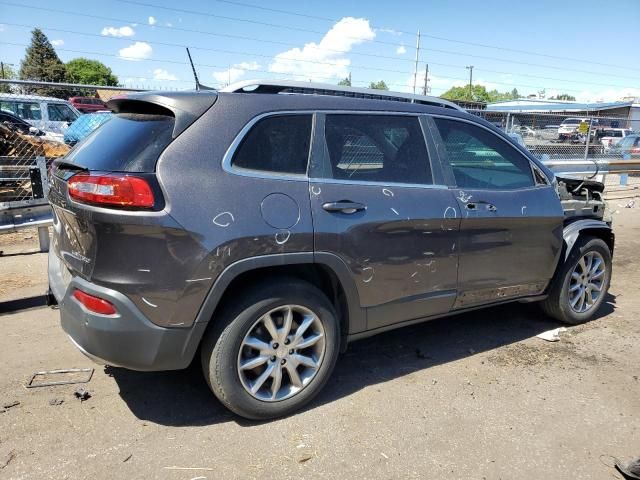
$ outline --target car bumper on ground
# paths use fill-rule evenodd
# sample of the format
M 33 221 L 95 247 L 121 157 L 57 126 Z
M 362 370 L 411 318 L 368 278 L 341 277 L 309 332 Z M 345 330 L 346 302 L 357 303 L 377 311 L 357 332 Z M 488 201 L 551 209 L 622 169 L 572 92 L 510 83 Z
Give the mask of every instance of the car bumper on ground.
M 172 370 L 186 368 L 191 362 L 206 327 L 206 323 L 197 323 L 191 328 L 165 328 L 157 326 L 147 319 L 127 297 L 117 291 L 96 285 L 81 278 L 72 276 L 58 257 L 52 251 L 49 256 L 49 282 L 51 290 L 59 305 L 62 328 L 76 346 L 87 356 L 98 363 L 144 371 Z M 87 293 L 107 300 L 115 306 L 117 315 L 103 315 L 90 312 L 73 297 L 74 289 L 79 289 Z

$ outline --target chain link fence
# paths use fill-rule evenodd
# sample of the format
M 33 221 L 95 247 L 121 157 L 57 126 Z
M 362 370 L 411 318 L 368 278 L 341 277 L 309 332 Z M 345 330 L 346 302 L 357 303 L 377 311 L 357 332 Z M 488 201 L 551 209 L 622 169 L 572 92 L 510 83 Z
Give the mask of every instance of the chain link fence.
M 56 158 L 66 155 L 74 145 L 111 117 L 105 102 L 114 97 L 134 90 L 117 87 L 101 87 L 82 85 L 0 80 L 0 208 L 24 206 L 39 200 L 45 201 L 45 194 L 38 160 L 46 167 Z

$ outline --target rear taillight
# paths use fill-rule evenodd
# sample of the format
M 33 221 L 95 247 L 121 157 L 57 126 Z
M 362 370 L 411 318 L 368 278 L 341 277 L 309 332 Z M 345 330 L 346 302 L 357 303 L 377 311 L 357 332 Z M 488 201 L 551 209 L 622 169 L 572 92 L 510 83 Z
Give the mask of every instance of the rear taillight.
M 635 148 L 631 148 L 630 153 L 633 154 L 640 154 L 640 148 L 638 147 L 633 147 Z
M 153 191 L 148 181 L 143 178 L 132 176 L 113 174 L 96 175 L 87 173 L 80 173 L 68 179 L 68 191 L 71 198 L 79 202 L 110 206 L 152 208 L 155 202 Z
M 76 289 L 73 294 L 73 297 L 81 303 L 85 308 L 91 312 L 106 315 L 113 315 L 117 313 L 117 311 L 113 305 L 106 300 L 89 294 L 80 290 Z

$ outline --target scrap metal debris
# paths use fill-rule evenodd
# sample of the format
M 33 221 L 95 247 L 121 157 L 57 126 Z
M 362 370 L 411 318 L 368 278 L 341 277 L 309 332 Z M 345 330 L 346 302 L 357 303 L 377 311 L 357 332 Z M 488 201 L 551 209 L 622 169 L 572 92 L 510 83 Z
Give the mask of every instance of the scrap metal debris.
M 565 327 L 560 327 L 555 329 L 543 332 L 535 336 L 537 337 L 550 342 L 556 342 L 560 340 L 559 334 L 567 330 Z
M 88 391 L 83 388 L 78 388 L 74 393 L 75 397 L 81 400 L 81 402 L 88 400 L 92 396 L 89 391 Z
M 49 400 L 49 405 L 53 406 L 57 406 L 62 404 L 64 403 L 64 399 L 60 398 L 54 398 Z
M 94 372 L 94 368 L 86 368 L 82 369 L 67 369 L 37 372 L 32 375 L 25 388 L 32 388 L 50 386 L 86 383 L 90 381 Z M 75 379 L 70 379 L 59 381 L 53 381 L 38 383 L 35 382 L 39 377 L 72 374 L 77 374 L 79 373 L 84 373 L 85 375 Z

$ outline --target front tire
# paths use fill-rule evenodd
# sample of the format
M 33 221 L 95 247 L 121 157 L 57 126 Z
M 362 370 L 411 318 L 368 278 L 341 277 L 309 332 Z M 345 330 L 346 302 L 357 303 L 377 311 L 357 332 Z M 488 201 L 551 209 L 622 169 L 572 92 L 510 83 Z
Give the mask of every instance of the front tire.
M 300 409 L 319 393 L 331 374 L 339 353 L 339 330 L 337 316 L 332 305 L 324 294 L 313 285 L 293 279 L 283 279 L 271 283 L 256 286 L 227 302 L 220 317 L 216 318 L 217 327 L 208 332 L 202 344 L 201 357 L 204 375 L 212 391 L 225 406 L 242 417 L 259 421 L 288 415 Z
M 603 303 L 609 288 L 612 270 L 612 263 L 611 252 L 607 244 L 602 240 L 594 237 L 579 237 L 564 264 L 559 267 L 560 271 L 551 286 L 548 298 L 540 303 L 546 314 L 564 323 L 571 324 L 579 324 L 590 320 Z

